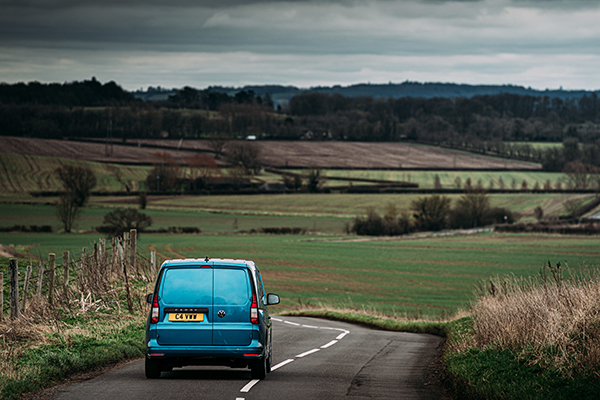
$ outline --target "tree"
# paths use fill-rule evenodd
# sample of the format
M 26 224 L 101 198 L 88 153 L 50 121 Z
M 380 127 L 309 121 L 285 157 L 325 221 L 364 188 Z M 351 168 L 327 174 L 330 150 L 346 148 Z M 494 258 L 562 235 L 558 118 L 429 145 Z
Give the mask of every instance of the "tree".
M 56 206 L 56 214 L 58 218 L 62 223 L 66 233 L 70 233 L 78 216 L 80 211 L 80 207 L 79 206 L 73 197 L 66 195 L 61 195 L 58 202 Z
M 434 177 L 434 189 L 438 190 L 442 188 L 441 182 L 440 178 L 438 174 L 437 173 Z
M 228 145 L 227 158 L 232 165 L 243 167 L 247 174 L 258 174 L 260 171 L 262 166 L 260 160 L 260 148 L 257 143 L 242 141 L 238 142 L 233 142 Z
M 220 175 L 221 171 L 216 162 L 213 158 L 203 153 L 199 154 L 196 154 L 187 158 L 186 161 L 188 165 L 188 176 L 192 185 L 196 187 L 198 182 L 197 181 L 200 177 L 202 186 L 206 186 L 212 177 L 216 175 Z
M 308 191 L 311 193 L 319 192 L 324 180 L 324 177 L 321 170 L 318 168 L 311 168 L 307 174 L 306 177 Z
M 104 233 L 110 236 L 117 236 L 136 228 L 140 232 L 152 225 L 152 218 L 134 209 L 128 208 L 117 208 L 104 216 L 103 225 L 95 229 L 100 233 Z
M 61 182 L 66 193 L 64 194 L 78 207 L 83 207 L 91 194 L 91 190 L 96 186 L 97 181 L 94 172 L 88 167 L 80 167 L 69 165 L 64 165 L 56 169 L 56 172 L 60 181 Z
M 429 197 L 424 197 L 411 201 L 410 210 L 413 211 L 413 216 L 415 220 L 416 227 L 422 230 L 443 230 L 447 225 L 447 221 L 450 210 L 451 200 L 446 196 L 438 195 L 434 195 Z
M 537 220 L 540 221 L 542 220 L 544 215 L 544 211 L 542 207 L 539 205 L 534 208 L 534 215 Z
M 146 179 L 146 183 L 149 190 L 162 192 L 176 189 L 179 184 L 179 178 L 180 168 L 170 154 L 166 152 L 157 152 L 153 155 L 155 159 L 154 168 L 151 170 Z
M 566 163 L 564 171 L 568 180 L 572 187 L 576 189 L 586 189 L 595 181 L 597 181 L 597 177 L 600 173 L 600 169 L 594 165 L 586 164 L 578 161 Z
M 480 226 L 484 226 L 490 223 L 489 213 L 490 211 L 490 203 L 488 195 L 484 191 L 476 190 L 466 191 L 465 194 L 458 199 L 455 207 L 452 212 L 451 218 L 451 226 L 455 228 L 472 228 Z
M 225 134 L 224 133 L 220 133 L 209 140 L 209 145 L 211 149 L 215 152 L 215 159 L 219 159 L 223 152 L 227 143 L 227 138 Z

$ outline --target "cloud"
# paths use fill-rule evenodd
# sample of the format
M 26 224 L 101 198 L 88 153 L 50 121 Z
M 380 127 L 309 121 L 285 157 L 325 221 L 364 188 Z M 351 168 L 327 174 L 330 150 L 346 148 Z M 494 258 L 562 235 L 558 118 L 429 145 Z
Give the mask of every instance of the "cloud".
M 595 1 L 571 0 L 413 0 L 297 1 L 189 0 L 0 0 L 0 72 L 5 80 L 71 80 L 103 75 L 128 87 L 146 84 L 178 85 L 269 83 L 316 84 L 419 79 L 449 81 L 453 78 L 470 83 L 491 83 L 495 76 L 498 83 L 526 84 L 537 87 L 556 85 L 562 73 L 565 86 L 600 87 L 598 79 L 589 72 L 597 61 L 597 44 L 600 40 L 600 4 Z

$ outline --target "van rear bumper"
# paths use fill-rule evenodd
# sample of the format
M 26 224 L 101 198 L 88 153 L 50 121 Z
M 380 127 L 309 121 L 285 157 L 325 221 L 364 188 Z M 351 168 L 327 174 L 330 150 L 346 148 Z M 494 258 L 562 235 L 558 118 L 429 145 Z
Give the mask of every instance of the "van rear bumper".
M 229 359 L 236 358 L 252 360 L 265 356 L 265 348 L 258 340 L 254 340 L 247 346 L 169 346 L 159 345 L 155 340 L 151 340 L 148 344 L 146 352 L 146 357 L 156 360 L 171 358 L 198 358 L 202 359 L 219 358 Z

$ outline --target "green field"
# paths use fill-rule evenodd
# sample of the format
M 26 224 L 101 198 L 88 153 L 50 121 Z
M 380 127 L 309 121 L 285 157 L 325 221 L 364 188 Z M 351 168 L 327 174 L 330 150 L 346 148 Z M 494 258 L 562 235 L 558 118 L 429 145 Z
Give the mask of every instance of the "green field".
M 562 181 L 564 186 L 564 174 L 538 171 L 439 171 L 418 171 L 414 170 L 392 171 L 358 170 L 326 170 L 322 172 L 327 177 L 345 178 L 350 180 L 353 178 L 418 183 L 420 189 L 430 189 L 434 188 L 435 176 L 439 177 L 442 189 L 457 189 L 456 178 L 460 179 L 462 189 L 469 178 L 473 187 L 480 184 L 487 189 L 491 187 L 497 189 L 501 188 L 500 179 L 504 182 L 505 189 L 520 189 L 523 181 L 527 182 L 527 187 L 531 189 L 537 184 L 543 189 L 545 182 L 550 181 L 551 187 L 555 188 L 557 181 Z M 327 180 L 324 187 L 332 187 L 348 185 L 347 182 L 336 180 Z M 305 171 L 296 170 L 292 172 L 301 174 Z M 354 184 L 365 184 L 360 181 Z
M 553 263 L 567 261 L 571 271 L 576 271 L 586 264 L 600 264 L 600 253 L 597 237 L 574 237 L 495 234 L 433 238 L 387 240 L 338 240 L 334 237 L 324 238 L 312 235 L 294 236 L 225 234 L 221 235 L 173 235 L 145 234 L 140 237 L 140 245 L 147 249 L 156 248 L 162 258 L 201 257 L 245 258 L 254 260 L 262 268 L 267 291 L 279 293 L 283 298 L 282 310 L 324 306 L 342 309 L 365 310 L 390 316 L 417 318 L 445 318 L 468 306 L 474 299 L 474 291 L 477 284 L 490 277 L 511 275 L 520 276 L 536 276 L 541 266 L 549 260 Z M 16 250 L 46 257 L 49 252 L 60 254 L 66 250 L 77 252 L 98 239 L 97 235 L 0 234 L 0 243 L 14 245 Z
M 351 223 L 354 217 L 365 214 L 369 207 L 384 215 L 387 204 L 395 204 L 398 210 L 409 210 L 411 201 L 427 195 L 393 194 L 298 194 L 283 195 L 193 196 L 148 196 L 147 209 L 142 211 L 154 219 L 151 229 L 173 227 L 196 227 L 205 232 L 218 233 L 244 231 L 269 227 L 298 227 L 329 234 L 343 234 L 346 223 Z M 503 207 L 519 213 L 526 219 L 532 219 L 535 206 L 542 206 L 545 216 L 557 216 L 565 213 L 565 202 L 571 199 L 585 200 L 594 196 L 583 194 L 555 194 L 525 193 L 521 194 L 498 194 L 490 195 L 492 207 Z M 55 214 L 54 198 L 38 198 L 31 203 L 0 203 L 0 227 L 11 227 L 15 225 L 51 225 L 54 231 L 59 231 L 61 226 Z M 104 215 L 116 207 L 137 207 L 137 196 L 122 197 L 93 196 L 88 207 L 83 208 L 75 227 L 75 231 L 89 231 L 102 224 Z M 449 196 L 454 202 L 460 195 L 454 194 Z

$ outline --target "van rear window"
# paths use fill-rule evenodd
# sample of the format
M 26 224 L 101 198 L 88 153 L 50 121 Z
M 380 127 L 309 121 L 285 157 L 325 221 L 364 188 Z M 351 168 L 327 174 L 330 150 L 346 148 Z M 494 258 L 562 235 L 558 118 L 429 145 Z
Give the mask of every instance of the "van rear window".
M 165 271 L 163 278 L 162 292 L 160 296 L 163 300 L 165 304 L 190 305 L 207 305 L 212 304 L 212 269 L 186 268 L 173 268 Z
M 251 296 L 249 286 L 249 280 L 247 271 L 244 269 L 220 269 L 216 268 L 214 271 L 214 288 L 215 292 L 214 301 L 214 305 L 245 305 L 251 303 Z

